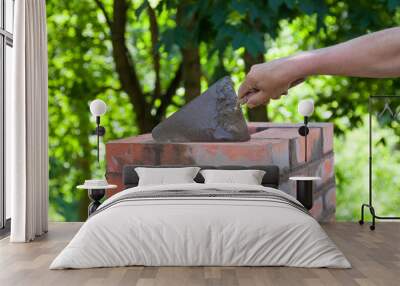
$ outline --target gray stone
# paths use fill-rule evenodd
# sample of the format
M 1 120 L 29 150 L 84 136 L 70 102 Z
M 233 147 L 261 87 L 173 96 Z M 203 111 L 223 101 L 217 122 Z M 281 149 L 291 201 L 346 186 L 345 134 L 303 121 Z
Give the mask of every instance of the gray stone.
M 152 135 L 155 140 L 159 142 L 225 142 L 246 141 L 250 139 L 247 125 L 242 113 L 241 108 L 236 108 L 237 96 L 233 87 L 233 83 L 229 77 L 224 77 L 215 83 L 204 93 L 193 100 L 169 117 L 156 126 L 152 131 Z

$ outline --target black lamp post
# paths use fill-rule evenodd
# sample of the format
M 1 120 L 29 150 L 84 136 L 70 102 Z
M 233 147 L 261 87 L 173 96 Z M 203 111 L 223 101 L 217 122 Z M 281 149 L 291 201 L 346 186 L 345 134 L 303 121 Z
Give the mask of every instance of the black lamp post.
M 97 135 L 97 158 L 98 162 L 100 161 L 99 156 L 99 140 L 100 136 L 104 136 L 105 134 L 105 128 L 102 126 L 100 126 L 100 116 L 104 114 L 107 110 L 107 106 L 104 101 L 100 100 L 101 99 L 96 99 L 90 103 L 90 110 L 92 114 L 96 117 L 96 125 L 97 125 L 94 133 Z
M 308 160 L 307 151 L 307 135 L 309 134 L 308 121 L 314 110 L 314 104 L 313 100 L 309 99 L 305 100 L 301 100 L 298 106 L 298 111 L 303 117 L 304 115 L 304 125 L 299 128 L 298 132 L 301 136 L 305 137 L 305 162 L 309 161 Z

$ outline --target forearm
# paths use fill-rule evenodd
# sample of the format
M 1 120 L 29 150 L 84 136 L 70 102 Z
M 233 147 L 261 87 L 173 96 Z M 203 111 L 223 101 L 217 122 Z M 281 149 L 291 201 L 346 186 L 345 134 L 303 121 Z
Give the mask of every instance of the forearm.
M 400 77 L 400 28 L 397 27 L 370 34 L 333 46 L 317 50 L 301 53 L 288 59 L 294 67 L 294 78 L 303 78 L 312 75 L 336 75 L 377 78 L 396 77 Z

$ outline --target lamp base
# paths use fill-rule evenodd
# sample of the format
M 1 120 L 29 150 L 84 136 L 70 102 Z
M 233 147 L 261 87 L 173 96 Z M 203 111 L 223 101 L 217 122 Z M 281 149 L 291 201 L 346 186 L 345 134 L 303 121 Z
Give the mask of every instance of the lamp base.
M 297 200 L 301 202 L 307 210 L 310 210 L 313 206 L 313 181 L 311 180 L 297 180 L 296 182 L 297 194 L 296 196 Z
M 97 210 L 101 203 L 100 200 L 104 197 L 105 193 L 105 189 L 89 189 L 88 192 L 89 197 L 91 201 L 88 208 L 88 214 L 89 216 Z

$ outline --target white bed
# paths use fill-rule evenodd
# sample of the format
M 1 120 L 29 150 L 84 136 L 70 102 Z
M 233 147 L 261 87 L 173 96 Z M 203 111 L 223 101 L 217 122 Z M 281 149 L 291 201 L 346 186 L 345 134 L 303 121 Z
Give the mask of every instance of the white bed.
M 108 267 L 135 265 L 156 266 L 277 266 L 351 268 L 350 264 L 313 217 L 301 208 L 295 199 L 279 190 L 262 186 L 231 184 L 192 184 L 180 184 L 134 187 L 119 193 L 104 202 L 96 213 L 86 222 L 68 245 L 51 264 L 50 269 Z M 172 196 L 164 196 L 165 192 L 176 193 Z M 202 196 L 191 196 L 197 192 Z M 229 194 L 225 196 L 217 195 L 224 193 Z

